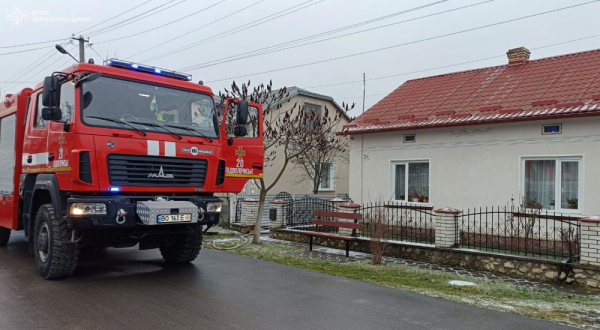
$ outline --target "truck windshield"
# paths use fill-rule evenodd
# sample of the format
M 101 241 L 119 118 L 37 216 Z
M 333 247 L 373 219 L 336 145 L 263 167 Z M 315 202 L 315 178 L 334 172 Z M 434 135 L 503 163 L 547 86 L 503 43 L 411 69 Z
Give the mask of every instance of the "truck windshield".
M 209 95 L 163 86 L 106 77 L 101 78 L 82 84 L 81 117 L 86 125 L 128 129 L 121 122 L 132 124 L 140 130 L 165 133 L 165 127 L 179 135 L 201 136 L 207 138 L 218 138 L 217 118 L 213 98 Z

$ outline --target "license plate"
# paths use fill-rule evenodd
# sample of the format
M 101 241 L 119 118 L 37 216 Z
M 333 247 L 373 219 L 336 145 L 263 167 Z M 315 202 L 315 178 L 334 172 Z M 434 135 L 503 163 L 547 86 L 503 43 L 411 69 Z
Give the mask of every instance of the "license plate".
M 157 219 L 157 223 L 164 223 L 183 222 L 191 222 L 192 219 L 191 214 L 169 214 L 167 215 L 158 215 Z

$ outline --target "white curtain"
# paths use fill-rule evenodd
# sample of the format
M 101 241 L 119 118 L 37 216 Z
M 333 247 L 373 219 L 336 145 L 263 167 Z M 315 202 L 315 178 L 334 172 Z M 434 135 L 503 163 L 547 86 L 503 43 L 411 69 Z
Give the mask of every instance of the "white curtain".
M 398 164 L 400 165 L 396 165 L 395 172 L 395 200 L 402 200 L 406 201 L 407 200 L 405 194 L 405 181 L 406 165 L 404 164 Z
M 562 161 L 561 164 L 561 208 L 565 209 L 570 208 L 577 208 L 572 204 L 574 203 L 578 205 L 578 175 L 579 163 L 576 161 Z M 573 203 L 569 206 L 569 199 Z
M 409 171 L 408 176 L 408 192 L 409 196 L 415 194 L 422 196 L 428 196 L 429 175 L 429 163 L 410 163 L 408 171 Z
M 555 209 L 555 194 L 556 160 L 527 160 L 525 163 L 525 207 L 533 207 L 534 204 L 540 204 L 545 209 Z

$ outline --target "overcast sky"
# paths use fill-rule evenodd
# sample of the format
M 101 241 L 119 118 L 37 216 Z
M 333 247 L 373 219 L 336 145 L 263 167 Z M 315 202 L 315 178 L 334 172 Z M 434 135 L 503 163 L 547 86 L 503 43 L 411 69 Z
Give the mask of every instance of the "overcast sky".
M 600 40 L 600 2 L 481 29 L 423 41 L 430 38 L 582 3 L 590 0 L 497 0 L 487 2 L 483 0 L 394 0 L 349 1 L 335 0 L 155 0 L 51 1 L 3 0 L 0 9 L 6 12 L 6 19 L 0 20 L 0 54 L 36 48 L 41 49 L 0 57 L 0 87 L 3 93 L 16 91 L 73 62 L 67 57 L 51 50 L 52 43 L 10 48 L 3 47 L 66 38 L 77 32 L 90 37 L 91 46 L 103 57 L 113 57 L 146 63 L 168 69 L 180 69 L 300 39 L 304 40 L 284 45 L 289 47 L 305 43 L 311 44 L 202 68 L 181 70 L 193 74 L 194 81 L 203 80 L 216 93 L 232 83 L 230 77 L 244 76 L 237 81 L 250 79 L 254 84 L 272 79 L 276 87 L 297 86 L 334 97 L 339 102 L 357 103 L 352 116 L 360 115 L 362 108 L 362 82 L 323 87 L 318 86 L 357 81 L 366 73 L 366 105 L 367 109 L 407 80 L 421 77 L 507 63 L 505 53 L 508 49 L 521 46 L 531 49 L 533 59 L 599 48 Z M 433 5 L 314 39 L 314 35 L 413 9 L 428 4 Z M 406 43 L 407 45 L 331 61 L 263 74 L 257 73 L 331 59 Z M 155 28 L 172 21 L 176 22 L 155 30 L 119 40 L 111 40 Z M 108 31 L 107 27 L 131 19 L 140 19 L 130 24 Z M 88 48 L 85 54 L 100 63 L 101 57 Z M 46 60 L 11 79 L 17 73 L 41 59 Z M 133 8 L 129 12 L 95 27 L 91 27 Z M 496 58 L 459 65 L 450 65 L 492 57 Z M 190 48 L 159 58 L 154 58 L 185 47 Z M 367 79 L 409 73 L 388 78 L 369 80 Z M 587 37 L 591 38 L 568 43 L 563 42 Z M 439 13 L 470 5 L 474 6 L 443 13 Z M 557 43 L 564 44 L 538 49 L 533 49 Z M 337 37 L 320 43 L 315 41 Z M 240 26 L 246 27 L 225 33 Z M 59 22 L 65 18 L 72 22 Z

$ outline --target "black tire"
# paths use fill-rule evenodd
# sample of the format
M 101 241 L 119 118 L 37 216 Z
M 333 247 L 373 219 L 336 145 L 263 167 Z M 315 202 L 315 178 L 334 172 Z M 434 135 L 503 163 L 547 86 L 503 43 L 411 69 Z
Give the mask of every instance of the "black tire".
M 160 246 L 160 251 L 162 256 L 167 263 L 174 264 L 183 264 L 190 263 L 197 258 L 201 249 L 202 241 L 202 226 L 196 226 L 187 233 L 174 238 L 169 245 Z
M 10 238 L 11 233 L 11 229 L 0 227 L 0 247 L 2 247 L 6 246 Z
M 37 213 L 35 220 L 35 226 L 33 238 L 33 245 L 36 265 L 40 276 L 46 279 L 53 279 L 66 277 L 71 275 L 75 270 L 77 265 L 79 254 L 79 249 L 77 244 L 69 243 L 71 237 L 67 225 L 66 218 L 56 219 L 52 204 L 46 204 L 41 206 Z

